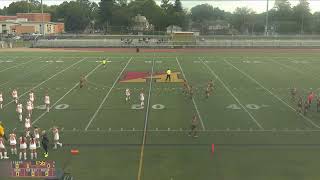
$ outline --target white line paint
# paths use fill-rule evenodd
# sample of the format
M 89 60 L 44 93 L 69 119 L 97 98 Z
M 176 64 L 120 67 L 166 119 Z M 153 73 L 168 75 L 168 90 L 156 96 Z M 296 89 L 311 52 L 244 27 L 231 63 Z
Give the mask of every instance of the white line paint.
M 53 78 L 67 70 L 79 63 L 85 60 L 85 59 L 86 58 L 82 59 L 73 64 L 62 70 L 53 75 L 49 78 L 43 81 L 37 85 L 29 89 L 31 90 L 36 88 L 40 86 Z M 22 97 L 23 96 L 28 93 L 30 92 L 26 91 L 25 93 L 21 94 L 18 98 Z M 13 100 L 3 106 L 4 107 L 5 107 L 15 101 L 13 101 Z
M 38 68 L 37 72 L 41 71 L 41 69 L 45 67 L 50 65 L 51 64 L 46 64 Z M 1 87 L 13 81 L 14 80 L 10 80 L 4 83 L 0 84 L 0 88 Z M 29 75 L 34 73 L 35 72 L 31 72 L 27 71 L 29 72 L 25 74 L 23 74 L 23 77 L 28 77 Z
M 102 101 L 97 109 L 93 115 L 90 119 L 86 127 L 85 126 L 85 131 L 87 131 L 93 121 L 99 112 L 103 105 L 106 101 L 109 96 L 109 94 L 110 94 L 112 90 L 115 86 L 123 73 L 126 68 L 131 61 L 132 59 L 132 57 L 131 57 L 126 64 L 122 70 L 119 74 L 115 81 L 114 82 L 112 86 L 109 90 L 108 92 Z
M 62 100 L 71 92 L 78 86 L 79 86 L 79 82 L 77 83 L 67 92 L 59 99 L 51 106 L 53 107 L 55 106 Z M 39 121 L 43 116 L 47 114 L 47 111 L 44 112 L 36 119 L 32 122 L 32 125 Z M 97 69 L 102 65 L 100 64 L 96 66 L 93 70 L 88 73 L 85 77 L 86 79 L 89 76 Z
M 206 129 L 204 124 L 202 118 L 198 109 L 198 107 L 193 97 L 192 100 L 192 101 L 198 116 L 202 127 L 204 131 Z M 177 57 L 176 56 L 176 61 L 178 65 L 185 80 L 187 80 L 187 79 L 183 70 L 179 61 Z
M 31 60 L 23 63 L 17 64 L 17 65 L 6 68 L 0 71 L 0 73 L 6 71 L 17 67 L 34 61 L 37 59 L 33 59 L 35 60 Z
M 235 69 L 237 70 L 248 78 L 250 79 L 261 87 L 270 94 L 281 102 L 293 111 L 296 112 L 296 109 L 294 108 L 284 101 L 279 97 L 273 93 L 268 89 L 265 87 L 255 79 L 235 66 L 231 63 L 224 59 L 224 62 L 231 66 Z M 308 117 L 304 116 L 301 114 L 299 114 L 301 117 L 309 122 L 314 126 L 318 128 L 320 128 L 320 126 L 318 125 L 310 119 Z
M 263 127 L 255 118 L 247 109 L 240 101 L 232 92 L 225 84 L 221 78 L 214 72 L 212 68 L 208 66 L 204 61 L 203 63 L 203 59 L 199 58 L 199 59 L 202 63 L 203 64 L 204 64 L 211 73 L 211 74 L 215 76 L 216 79 L 220 81 L 220 82 L 229 93 L 234 99 L 242 108 L 250 117 L 255 124 L 261 129 L 265 129 Z

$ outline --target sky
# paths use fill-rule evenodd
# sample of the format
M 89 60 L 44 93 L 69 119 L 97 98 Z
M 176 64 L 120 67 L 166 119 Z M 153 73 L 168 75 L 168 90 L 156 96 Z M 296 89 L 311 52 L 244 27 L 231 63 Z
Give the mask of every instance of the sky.
M 218 7 L 226 11 L 232 12 L 234 11 L 236 7 L 248 7 L 254 10 L 255 12 L 260 13 L 266 11 L 266 8 L 267 0 L 181 0 L 184 8 L 185 8 L 189 9 L 196 5 L 201 4 L 207 3 L 212 5 L 214 7 Z M 309 0 L 309 5 L 312 13 L 318 11 L 320 11 L 320 0 Z M 43 0 L 44 3 L 48 5 L 56 5 L 61 3 L 67 0 Z M 20 0 L 0 0 L 0 8 L 4 8 L 2 7 L 7 6 L 12 2 L 15 1 L 22 1 Z M 292 6 L 296 5 L 300 1 L 296 0 L 289 0 Z M 274 0 L 269 0 L 269 9 L 271 9 L 272 8 L 274 4 Z M 156 0 L 157 3 L 160 4 L 162 0 Z M 93 0 L 92 1 L 98 2 L 101 0 Z

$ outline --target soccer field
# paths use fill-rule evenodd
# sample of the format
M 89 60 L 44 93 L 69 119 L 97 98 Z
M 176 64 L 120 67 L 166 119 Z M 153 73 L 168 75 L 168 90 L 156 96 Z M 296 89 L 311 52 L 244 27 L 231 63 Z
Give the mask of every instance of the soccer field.
M 25 106 L 29 91 L 33 89 L 36 97 L 34 110 L 31 121 L 32 125 L 48 130 L 54 126 L 59 126 L 63 148 L 49 151 L 49 160 L 55 160 L 59 167 L 70 173 L 77 180 L 95 179 L 177 180 L 231 180 L 235 179 L 256 180 L 298 180 L 317 179 L 320 175 L 318 170 L 320 143 L 320 114 L 317 110 L 315 101 L 306 116 L 296 113 L 297 103 L 292 101 L 290 88 L 296 87 L 299 94 L 305 99 L 310 90 L 319 95 L 320 62 L 318 58 L 320 53 L 285 52 L 265 53 L 258 50 L 253 53 L 230 50 L 212 53 L 143 53 L 87 52 L 2 52 L 0 58 L 0 89 L 4 96 L 4 109 L 0 111 L 0 120 L 5 124 L 7 134 L 14 129 L 22 133 L 24 124 L 19 122 L 11 96 L 11 91 L 17 87 L 20 99 Z M 199 138 L 194 138 L 188 136 L 193 114 L 199 118 Z M 182 80 L 186 79 L 194 88 L 194 99 L 184 96 Z M 44 94 L 47 88 L 51 99 L 52 110 L 48 113 L 43 109 Z M 215 86 L 214 93 L 206 100 L 205 90 L 209 80 L 214 80 Z M 173 82 L 162 82 L 167 68 L 172 69 Z M 139 94 L 142 88 L 145 94 L 145 106 L 142 110 L 139 106 Z M 84 88 L 80 89 L 78 84 L 81 75 L 88 77 Z M 132 93 L 130 102 L 125 102 L 125 88 L 130 88 Z M 73 147 L 79 150 L 79 155 L 71 156 L 70 151 Z M 101 63 L 102 57 L 108 57 L 109 61 L 105 68 Z M 215 144 L 214 154 L 211 144 Z M 10 159 L 18 159 L 15 155 Z M 39 159 L 43 159 L 41 152 Z

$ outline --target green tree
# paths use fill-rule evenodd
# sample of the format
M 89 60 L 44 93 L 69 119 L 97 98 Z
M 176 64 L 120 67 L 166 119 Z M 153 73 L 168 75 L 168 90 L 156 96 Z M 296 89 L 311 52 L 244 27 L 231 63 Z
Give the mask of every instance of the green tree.
M 175 11 L 178 12 L 183 12 L 182 4 L 180 0 L 175 0 L 174 7 Z
M 94 11 L 90 8 L 94 7 L 90 1 L 88 0 L 75 0 L 77 1 L 64 2 L 57 7 L 57 14 L 56 18 L 60 20 L 60 18 L 64 20 L 65 26 L 66 31 L 79 33 L 84 31 L 90 24 L 93 15 L 92 11 Z
M 191 17 L 193 21 L 198 22 L 203 22 L 212 18 L 213 14 L 213 7 L 211 5 L 207 4 L 202 4 L 191 8 Z
M 313 23 L 312 29 L 313 33 L 320 34 L 320 12 L 315 12 L 312 16 L 312 25 Z
M 252 9 L 245 7 L 240 7 L 242 8 L 237 7 L 234 12 L 233 14 L 232 23 L 233 27 L 235 28 L 242 33 L 248 34 L 250 31 L 250 27 L 251 25 L 251 29 L 254 24 L 254 20 L 253 18 L 255 15 L 254 11 Z M 252 28 L 251 31 L 252 33 Z
M 113 12 L 115 5 L 115 0 L 101 0 L 99 3 L 99 12 L 98 10 L 99 18 L 99 23 L 105 30 L 106 33 L 108 30 L 108 28 L 111 24 Z
M 294 19 L 297 23 L 297 24 L 300 28 L 300 33 L 302 33 L 302 35 L 305 31 L 307 32 L 311 32 L 312 22 L 312 13 L 311 15 L 309 4 L 307 0 L 300 0 L 298 6 L 297 4 L 294 8 L 293 6 L 293 15 Z

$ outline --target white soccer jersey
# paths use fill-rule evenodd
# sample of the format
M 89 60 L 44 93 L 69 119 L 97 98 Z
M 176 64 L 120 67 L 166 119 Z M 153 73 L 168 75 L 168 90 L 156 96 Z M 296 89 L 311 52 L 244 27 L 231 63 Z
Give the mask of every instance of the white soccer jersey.
M 10 145 L 16 145 L 17 141 L 16 143 L 16 135 L 14 134 L 10 134 L 9 137 Z
M 0 96 L 0 102 L 3 102 L 3 97 L 1 93 Z
M 12 93 L 13 98 L 17 98 L 18 96 L 17 90 L 14 90 Z
M 19 139 L 20 149 L 26 149 L 27 148 L 26 139 L 24 137 L 20 137 Z
M 50 104 L 50 98 L 47 94 L 45 97 L 45 104 Z
M 126 96 L 130 96 L 131 94 L 130 90 L 128 89 L 127 88 L 125 92 Z
M 34 93 L 30 93 L 29 96 L 30 101 L 32 101 L 33 103 L 34 99 Z
M 25 128 L 30 128 L 31 126 L 30 120 L 31 119 L 27 118 L 25 120 Z
M 144 101 L 145 98 L 143 93 L 140 93 L 140 100 L 143 101 Z
M 23 108 L 21 103 L 17 105 L 17 111 L 20 115 L 22 112 L 22 108 Z

